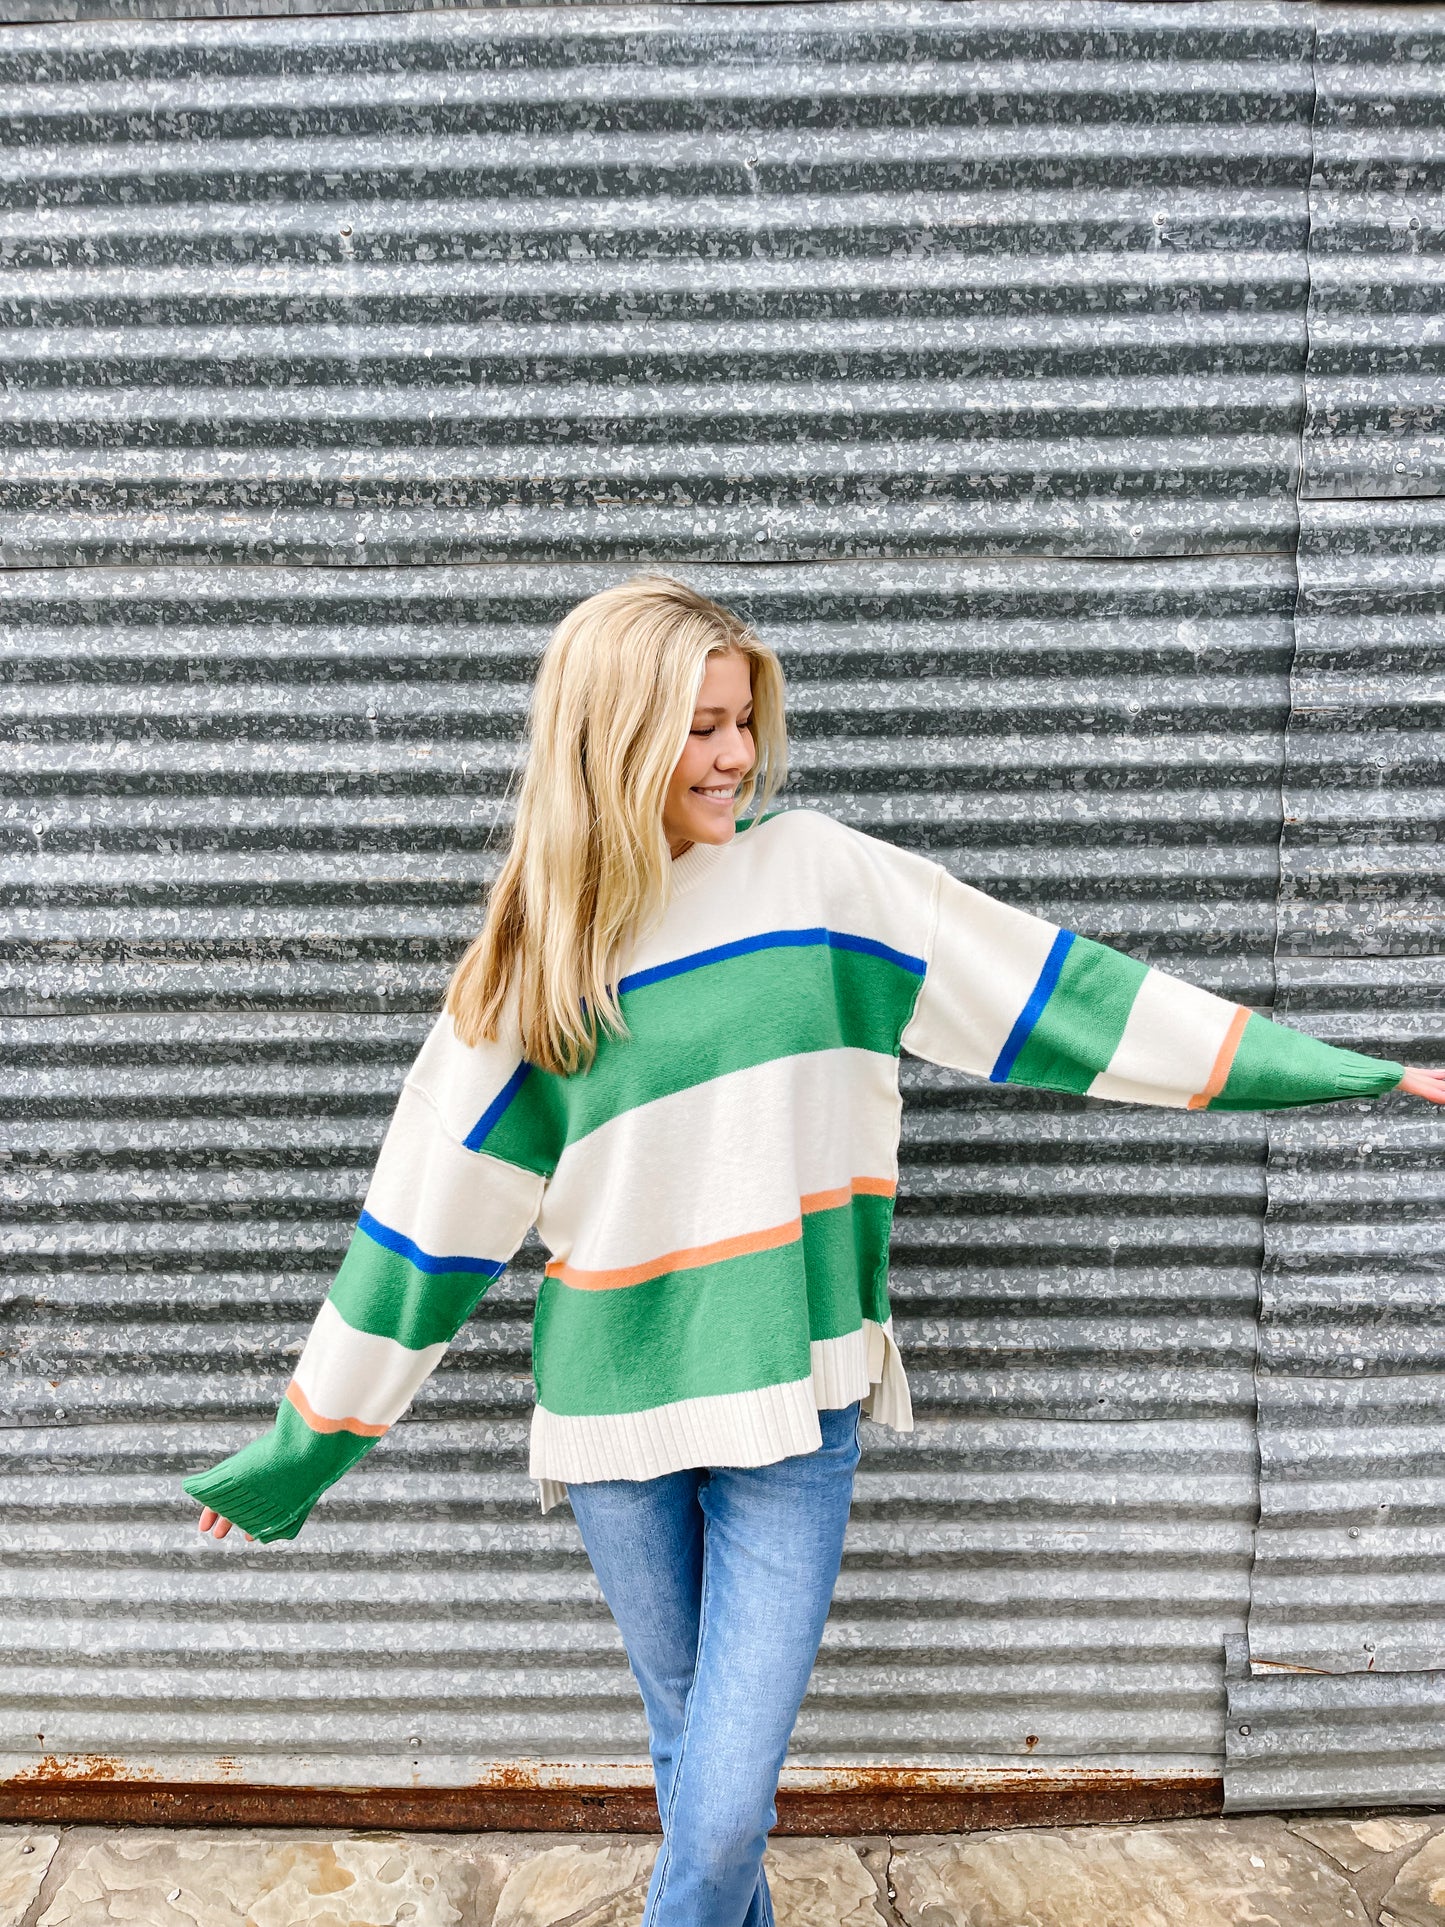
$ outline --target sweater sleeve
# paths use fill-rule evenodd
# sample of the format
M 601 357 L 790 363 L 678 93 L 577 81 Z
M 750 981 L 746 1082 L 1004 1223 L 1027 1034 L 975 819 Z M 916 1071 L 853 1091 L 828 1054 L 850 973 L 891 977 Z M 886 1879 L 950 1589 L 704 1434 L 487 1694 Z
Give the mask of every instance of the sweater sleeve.
M 936 865 L 935 897 L 923 979 L 901 1046 L 922 1058 L 1002 1083 L 1144 1104 L 1208 1110 L 1258 1110 L 1381 1095 L 1397 1086 L 1406 1068 L 1400 1063 L 1336 1047 L 964 884 Z
M 504 1268 L 538 1215 L 547 1175 L 468 1146 L 481 1140 L 524 1074 L 517 1050 L 503 1042 L 464 1046 L 445 1012 L 438 1017 L 402 1085 L 346 1253 L 315 1319 L 269 1430 L 217 1464 L 182 1481 L 184 1491 L 262 1541 L 296 1537 L 318 1497 L 374 1446 L 404 1412 L 488 1287 Z

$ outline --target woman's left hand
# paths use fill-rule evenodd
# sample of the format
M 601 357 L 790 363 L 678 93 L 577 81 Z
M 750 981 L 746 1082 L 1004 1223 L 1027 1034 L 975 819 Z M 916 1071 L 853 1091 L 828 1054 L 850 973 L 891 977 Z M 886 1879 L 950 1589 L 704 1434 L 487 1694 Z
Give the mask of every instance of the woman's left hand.
M 1407 1067 L 1404 1076 L 1394 1088 L 1420 1097 L 1437 1104 L 1445 1104 L 1445 1070 L 1435 1070 L 1416 1067 Z

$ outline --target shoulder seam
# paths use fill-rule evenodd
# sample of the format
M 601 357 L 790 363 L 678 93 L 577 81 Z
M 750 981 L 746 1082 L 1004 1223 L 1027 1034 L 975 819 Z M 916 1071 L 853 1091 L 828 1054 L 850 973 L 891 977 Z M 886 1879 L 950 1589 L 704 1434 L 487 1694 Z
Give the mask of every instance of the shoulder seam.
M 943 866 L 935 863 L 929 901 L 929 915 L 927 936 L 924 953 L 925 965 L 931 970 L 938 926 L 943 879 L 945 874 Z
M 437 1119 L 450 1143 L 472 1158 L 490 1160 L 534 1179 L 545 1188 L 548 1180 L 544 1175 L 511 1160 L 499 1157 L 495 1153 L 470 1147 L 458 1136 L 441 1111 L 440 1107 L 431 1093 L 408 1074 L 403 1080 L 403 1087 L 409 1089 L 425 1103 Z

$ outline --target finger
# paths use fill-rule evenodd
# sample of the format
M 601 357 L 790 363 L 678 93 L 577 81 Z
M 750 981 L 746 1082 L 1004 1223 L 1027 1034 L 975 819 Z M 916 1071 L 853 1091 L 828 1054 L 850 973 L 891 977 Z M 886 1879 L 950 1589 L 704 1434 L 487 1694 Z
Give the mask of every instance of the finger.
M 217 1519 L 212 1535 L 217 1540 L 224 1538 L 230 1531 L 232 1527 L 232 1522 L 222 1517 Z
M 211 1508 L 207 1507 L 201 1511 L 198 1528 L 202 1533 L 206 1533 L 218 1515 Z

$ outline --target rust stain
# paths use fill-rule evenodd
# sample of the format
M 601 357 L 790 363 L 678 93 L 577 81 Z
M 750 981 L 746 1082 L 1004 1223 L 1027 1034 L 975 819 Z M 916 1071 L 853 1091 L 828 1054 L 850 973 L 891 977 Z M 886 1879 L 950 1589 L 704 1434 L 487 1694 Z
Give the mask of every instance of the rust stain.
M 8 1787 L 29 1785 L 129 1783 L 158 1780 L 159 1776 L 154 1772 L 139 1768 L 124 1759 L 96 1753 L 62 1755 L 54 1754 L 44 1755 L 0 1784 L 0 1799 Z
M 1288 1662 L 1254 1658 L 1251 1654 L 1250 1664 L 1253 1671 L 1262 1673 L 1266 1671 L 1326 1677 L 1336 1677 L 1329 1669 L 1314 1667 Z
M 495 1767 L 471 1786 L 359 1788 L 164 1782 L 99 1756 L 42 1761 L 0 1785 L 0 1821 L 188 1826 L 215 1825 L 478 1831 L 657 1832 L 658 1820 L 651 1784 L 557 1783 L 561 1771 L 524 1764 Z M 951 1773 L 934 1769 L 863 1769 L 831 1772 L 813 1784 L 779 1788 L 777 1833 L 795 1835 L 950 1833 L 1011 1827 L 1130 1822 L 1213 1816 L 1223 1811 L 1222 1780 L 1203 1776 L 1142 1776 L 1123 1772 L 1061 1769 Z

